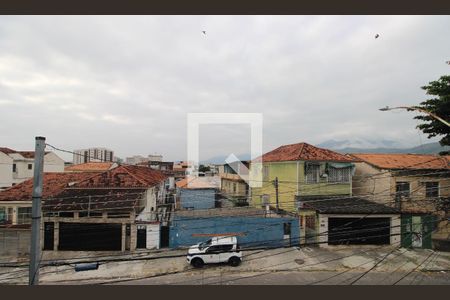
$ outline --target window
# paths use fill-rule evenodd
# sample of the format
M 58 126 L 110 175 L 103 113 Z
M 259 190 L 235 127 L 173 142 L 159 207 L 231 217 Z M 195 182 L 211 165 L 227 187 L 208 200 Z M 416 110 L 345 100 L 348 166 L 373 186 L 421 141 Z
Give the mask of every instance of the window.
M 263 166 L 263 180 L 265 181 L 269 180 L 269 166 Z
M 307 164 L 305 168 L 306 170 L 306 183 L 318 183 L 319 181 L 320 165 L 316 164 Z
M 346 183 L 350 182 L 351 178 L 351 168 L 337 168 L 329 167 L 328 172 L 328 182 L 335 183 Z
M 1 207 L 0 210 L 0 224 L 1 224 L 5 222 L 6 222 L 7 218 L 6 217 L 6 209 L 3 207 Z
M 59 212 L 59 217 L 69 218 L 73 218 L 74 217 L 74 213 L 72 212 Z
M 31 224 L 32 207 L 19 207 L 18 210 L 18 224 Z
M 12 169 L 13 167 L 13 172 L 17 172 L 17 169 L 16 164 L 13 164 Z
M 398 199 L 402 197 L 409 197 L 410 195 L 410 183 L 408 182 L 397 182 L 396 185 L 396 198 Z
M 32 164 L 28 164 L 28 170 L 32 170 Z
M 439 182 L 427 182 L 425 183 L 426 187 L 426 198 L 440 197 L 439 196 Z
M 236 193 L 236 183 L 233 183 L 233 193 Z

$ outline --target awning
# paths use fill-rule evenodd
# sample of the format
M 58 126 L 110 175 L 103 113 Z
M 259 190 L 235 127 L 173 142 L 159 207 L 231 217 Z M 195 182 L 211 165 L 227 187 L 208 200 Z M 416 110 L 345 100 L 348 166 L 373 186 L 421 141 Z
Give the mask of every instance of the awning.
M 327 163 L 327 166 L 330 167 L 338 169 L 345 168 L 353 168 L 356 166 L 352 163 Z

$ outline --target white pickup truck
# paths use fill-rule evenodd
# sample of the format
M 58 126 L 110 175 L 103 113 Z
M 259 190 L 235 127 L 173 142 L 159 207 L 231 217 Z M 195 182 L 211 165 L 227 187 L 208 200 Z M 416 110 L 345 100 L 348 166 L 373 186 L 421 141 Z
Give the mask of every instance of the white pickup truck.
M 214 237 L 209 240 L 203 243 L 199 243 L 189 248 L 187 256 L 187 262 L 196 268 L 201 268 L 204 264 L 217 263 L 228 263 L 232 266 L 237 266 L 241 263 L 242 259 L 242 253 L 239 248 L 236 237 Z

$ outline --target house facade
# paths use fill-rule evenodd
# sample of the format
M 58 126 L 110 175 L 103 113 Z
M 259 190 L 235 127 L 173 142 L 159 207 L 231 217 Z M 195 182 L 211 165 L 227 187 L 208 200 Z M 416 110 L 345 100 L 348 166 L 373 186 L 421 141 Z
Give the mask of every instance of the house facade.
M 86 172 L 44 173 L 42 204 L 41 243 L 44 250 L 55 251 L 69 250 L 78 251 L 133 251 L 139 248 L 160 248 L 160 226 L 167 226 L 167 219 L 170 212 L 164 202 L 165 196 L 165 182 L 166 178 L 161 172 L 144 167 L 128 166 L 118 166 L 105 172 Z M 31 199 L 33 184 L 33 179 L 29 180 L 0 193 L 0 204 L 8 210 L 12 207 L 17 207 L 19 215 L 9 223 L 13 226 L 16 218 L 20 225 L 20 209 L 27 208 L 23 224 L 31 224 Z
M 166 208 L 164 204 L 165 194 L 165 183 L 166 177 L 160 172 L 146 167 L 128 166 L 118 166 L 118 167 L 96 175 L 85 180 L 71 184 L 56 196 L 45 200 L 43 207 L 43 232 L 44 250 L 108 251 L 133 251 L 139 248 L 159 248 L 159 227 L 165 220 Z
M 433 155 L 407 154 L 348 154 L 357 160 L 356 174 L 353 179 L 353 195 L 364 195 L 370 200 L 399 209 L 402 215 L 402 243 L 404 247 L 431 248 L 433 239 L 439 240 L 439 231 L 448 230 L 448 204 L 450 196 L 450 171 L 448 160 L 444 157 Z M 443 240 L 449 240 L 447 235 Z
M 206 209 L 211 209 L 217 207 L 218 193 L 220 186 L 220 177 L 207 177 L 189 176 L 184 179 L 176 183 L 177 191 L 177 199 L 176 208 L 179 209 L 193 210 Z
M 32 177 L 34 173 L 34 151 L 18 151 L 8 148 L 2 147 L 0 150 L 0 190 L 7 188 L 20 183 Z M 52 152 L 46 152 L 44 156 L 44 172 L 64 172 L 64 160 L 54 153 Z
M 248 161 L 240 162 L 241 161 L 223 165 L 222 171 L 223 172 L 219 174 L 221 181 L 220 187 L 222 194 L 230 200 L 235 202 L 235 204 L 239 206 L 248 204 L 249 186 L 245 180 L 248 179 L 249 174 L 248 169 L 250 165 Z
M 306 143 L 297 143 L 299 144 L 285 145 L 263 155 L 260 162 L 252 162 L 251 167 L 255 170 L 262 169 L 262 187 L 254 188 L 251 189 L 251 198 L 253 206 L 259 207 L 268 205 L 274 207 L 276 206 L 276 197 L 275 180 L 278 179 L 278 208 L 292 212 L 297 212 L 298 208 L 298 197 L 309 196 L 325 196 L 329 195 L 334 196 L 338 195 L 349 196 L 352 194 L 352 183 L 351 179 L 354 166 L 352 159 L 336 152 L 326 149 L 319 148 Z M 263 164 L 258 168 L 257 164 Z M 255 180 L 254 177 L 249 180 Z
M 251 193 L 252 207 L 265 207 L 272 210 L 276 209 L 298 214 L 299 219 L 301 244 L 324 246 L 343 244 L 388 244 L 397 243 L 396 239 L 391 237 L 390 227 L 394 227 L 398 212 L 383 205 L 352 196 L 352 178 L 355 171 L 354 158 L 326 149 L 316 147 L 306 143 L 299 143 L 282 146 L 263 155 L 260 160 L 251 163 L 253 170 L 261 170 L 262 187 L 252 188 Z M 361 233 L 368 234 L 374 230 L 383 238 L 362 238 Z M 387 231 L 376 228 L 376 223 L 381 223 L 388 227 Z M 338 239 L 337 231 L 342 238 Z M 255 177 L 249 180 L 257 180 Z

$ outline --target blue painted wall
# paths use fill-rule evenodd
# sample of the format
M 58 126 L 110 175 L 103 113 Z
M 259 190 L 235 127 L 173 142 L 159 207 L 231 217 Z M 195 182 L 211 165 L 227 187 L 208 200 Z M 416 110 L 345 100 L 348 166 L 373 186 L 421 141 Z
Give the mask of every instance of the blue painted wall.
M 182 208 L 203 209 L 208 209 L 215 208 L 215 201 L 216 189 L 180 189 L 179 193 L 180 199 L 180 203 Z
M 284 223 L 291 223 L 291 245 L 299 245 L 299 223 L 298 218 L 283 217 L 283 218 L 245 217 L 177 217 L 171 224 L 169 236 L 169 247 L 174 248 L 194 245 L 194 244 L 208 240 L 211 237 L 197 237 L 192 234 L 212 234 L 239 233 L 243 234 L 237 236 L 238 242 L 242 248 L 265 246 L 269 247 L 288 246 L 290 241 L 284 240 Z

